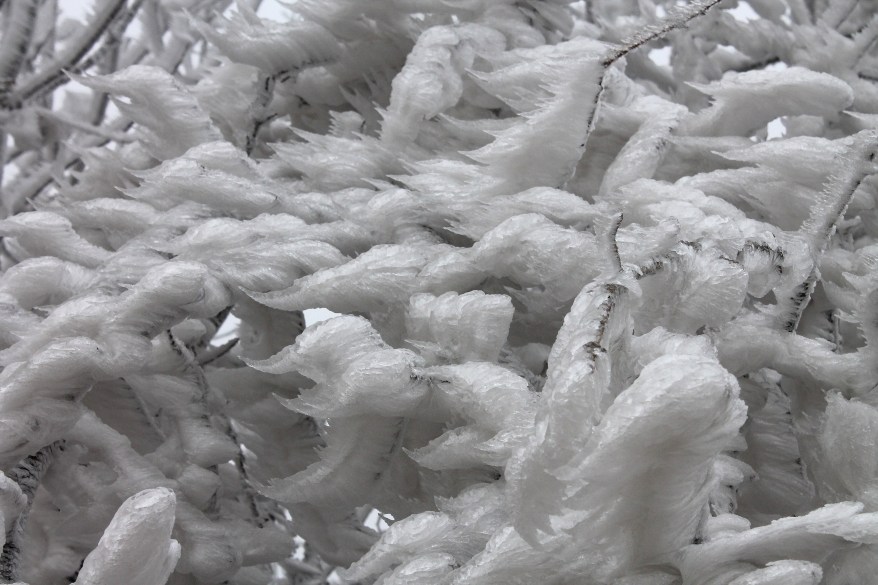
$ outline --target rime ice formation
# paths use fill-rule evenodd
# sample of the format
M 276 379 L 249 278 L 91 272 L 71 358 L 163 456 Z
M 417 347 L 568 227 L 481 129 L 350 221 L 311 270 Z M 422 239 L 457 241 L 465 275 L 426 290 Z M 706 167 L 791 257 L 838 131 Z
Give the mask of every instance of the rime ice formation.
M 170 538 L 175 519 L 175 495 L 169 488 L 155 488 L 133 495 L 121 505 L 104 532 L 96 548 L 85 558 L 75 583 L 79 585 L 96 585 L 126 583 L 133 585 L 162 585 L 166 582 L 180 556 L 180 546 L 178 542 Z
M 873 582 L 878 568 L 878 27 L 873 1 L 752 0 L 749 23 L 731 0 L 691 3 L 615 0 L 299 0 L 269 19 L 245 2 L 100 0 L 77 29 L 49 1 L 0 0 L 0 206 L 0 542 L 0 582 L 36 585 L 279 585 L 337 583 L 444 585 L 843 585 Z M 318 307 L 340 315 L 306 327 L 303 311 Z M 55 92 L 68 72 L 82 85 L 78 92 Z M 657 64 L 648 55 L 659 47 L 669 51 L 670 64 Z M 234 339 L 217 341 L 232 322 Z

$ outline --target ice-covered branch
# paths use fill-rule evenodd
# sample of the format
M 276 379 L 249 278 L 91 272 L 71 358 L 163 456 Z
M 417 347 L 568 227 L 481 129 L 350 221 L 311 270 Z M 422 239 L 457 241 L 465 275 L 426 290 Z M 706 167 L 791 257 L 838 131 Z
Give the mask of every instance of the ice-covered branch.
M 37 73 L 11 92 L 9 99 L 11 103 L 19 104 L 25 101 L 38 98 L 67 80 L 67 73 L 75 73 L 83 57 L 94 48 L 98 40 L 112 25 L 113 20 L 123 14 L 128 0 L 106 0 L 86 28 L 80 32 L 76 39 L 66 46 L 63 53 Z M 136 8 L 132 8 L 125 16 L 126 21 L 130 21 L 136 13 Z
M 13 0 L 3 23 L 4 27 L 0 49 L 0 108 L 7 110 L 12 106 L 14 102 L 9 95 L 24 62 L 29 48 L 35 24 L 37 12 L 40 4 L 40 0 Z
M 8 472 L 6 477 L 17 485 L 21 495 L 26 501 L 16 517 L 5 519 L 13 524 L 6 532 L 4 543 L 0 557 L 0 579 L 7 583 L 15 582 L 18 578 L 22 540 L 29 512 L 42 478 L 55 457 L 58 453 L 63 451 L 65 442 L 61 440 L 42 448 L 36 453 L 25 458 Z
M 811 299 L 818 277 L 817 273 L 820 260 L 827 248 L 838 223 L 842 220 L 857 190 L 863 181 L 878 170 L 875 161 L 878 154 L 878 133 L 867 131 L 857 136 L 848 154 L 841 160 L 842 170 L 830 177 L 811 210 L 810 215 L 803 225 L 801 232 L 810 251 L 813 268 L 804 281 L 796 286 L 779 304 L 779 321 L 783 330 L 793 333 L 797 328 L 803 312 Z
M 632 36 L 623 40 L 620 47 L 612 51 L 603 61 L 604 66 L 608 67 L 631 52 L 652 41 L 663 37 L 676 30 L 686 27 L 694 20 L 706 14 L 723 0 L 698 0 L 682 6 L 675 6 L 660 23 L 643 27 Z

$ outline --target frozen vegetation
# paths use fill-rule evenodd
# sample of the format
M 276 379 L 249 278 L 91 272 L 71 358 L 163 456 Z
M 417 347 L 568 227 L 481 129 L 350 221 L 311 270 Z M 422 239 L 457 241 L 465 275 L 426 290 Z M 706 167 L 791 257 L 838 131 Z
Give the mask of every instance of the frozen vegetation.
M 219 0 L 99 0 L 81 15 L 70 14 L 77 0 L 0 0 L 0 520 L 0 582 L 36 585 L 279 585 L 335 583 L 440 585 L 867 585 L 878 580 L 878 9 L 877 0 L 711 0 L 689 4 L 660 0 L 300 0 L 285 7 Z M 306 326 L 304 310 L 338 314 Z

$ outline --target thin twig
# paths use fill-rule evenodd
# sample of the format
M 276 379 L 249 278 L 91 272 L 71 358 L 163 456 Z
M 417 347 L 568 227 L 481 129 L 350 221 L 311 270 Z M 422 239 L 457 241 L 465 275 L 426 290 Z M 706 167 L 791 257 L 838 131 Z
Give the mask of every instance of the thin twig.
M 24 210 L 29 201 L 33 200 L 49 185 L 53 182 L 56 172 L 59 167 L 65 170 L 71 169 L 81 162 L 81 154 L 66 151 L 57 158 L 64 161 L 58 165 L 58 161 L 41 163 L 38 171 L 31 174 L 11 196 L 4 197 L 3 201 L 11 208 L 11 213 L 18 213 Z M 78 152 L 82 152 L 88 149 L 102 146 L 111 140 L 101 136 L 86 137 L 83 142 L 77 145 Z M 121 118 L 111 123 L 108 130 L 112 132 L 124 132 L 134 124 L 129 120 Z
M 844 2 L 831 2 L 820 16 L 819 19 L 830 28 L 838 29 L 856 8 L 859 0 L 844 0 Z
M 34 25 L 39 4 L 39 0 L 16 0 L 11 6 L 0 46 L 0 110 L 8 109 L 11 100 L 9 95 L 23 64 L 33 33 Z M 7 136 L 4 127 L 4 119 L 0 117 L 0 162 L 5 156 Z M 0 163 L 0 199 L 2 199 L 3 171 L 4 165 Z
M 674 11 L 656 25 L 650 25 L 642 29 L 638 33 L 624 41 L 621 46 L 609 52 L 601 62 L 603 68 L 598 83 L 600 87 L 591 104 L 586 134 L 579 148 L 585 148 L 594 123 L 595 116 L 604 88 L 604 80 L 607 72 L 612 65 L 631 52 L 649 42 L 663 37 L 674 30 L 685 27 L 693 20 L 705 14 L 723 0 L 708 0 L 703 3 L 695 3 L 679 10 Z
M 622 270 L 621 258 L 619 252 L 617 238 L 617 234 L 623 220 L 623 212 L 618 212 L 611 218 L 611 222 L 604 237 L 606 238 L 605 246 L 607 247 L 612 266 L 617 272 Z
M 8 108 L 10 103 L 9 94 L 14 84 L 26 56 L 33 33 L 36 16 L 39 5 L 39 0 L 14 0 L 0 46 L 0 108 Z
M 262 527 L 268 519 L 261 509 L 258 495 L 253 487 L 247 471 L 243 446 L 239 440 L 230 418 L 224 413 L 218 413 L 225 429 L 221 429 L 237 448 L 235 463 L 238 469 L 241 486 L 253 515 L 253 519 L 257 526 Z M 166 332 L 172 348 L 184 360 L 185 368 L 192 372 L 201 391 L 200 399 L 205 412 L 208 410 L 208 396 L 211 392 L 205 373 L 193 351 L 176 337 L 170 329 Z
M 40 96 L 54 89 L 68 80 L 66 71 L 76 71 L 80 61 L 86 54 L 94 48 L 96 42 L 108 29 L 113 21 L 121 12 L 127 0 L 113 0 L 104 6 L 104 9 L 90 25 L 88 29 L 57 59 L 41 72 L 25 82 L 23 86 L 13 91 L 10 96 L 10 103 L 20 103 Z
M 6 148 L 7 136 L 5 131 L 0 127 L 0 203 L 2 203 L 4 199 L 3 191 L 4 169 L 6 165 L 9 161 L 6 158 Z M 0 205 L 0 214 L 5 215 L 5 206 Z M 10 156 L 10 161 L 14 158 Z
M 259 497 L 251 482 L 247 467 L 243 444 L 240 441 L 230 419 L 224 416 L 226 424 L 226 434 L 235 444 L 238 450 L 234 461 L 239 473 L 239 478 L 243 492 L 252 516 L 252 520 L 258 527 L 262 528 L 270 518 L 268 514 L 264 513 L 260 504 Z
M 46 108 L 34 106 L 29 109 L 43 117 L 58 121 L 73 128 L 104 138 L 108 140 L 123 143 L 133 142 L 136 137 L 105 129 L 98 126 L 94 126 L 89 123 L 76 120 L 61 113 L 46 109 Z
M 846 162 L 841 175 L 831 178 L 822 192 L 820 200 L 814 207 L 809 218 L 803 225 L 801 231 L 811 252 L 813 267 L 805 281 L 796 286 L 790 295 L 778 304 L 778 319 L 783 330 L 791 333 L 796 331 L 804 311 L 809 303 L 818 278 L 817 270 L 818 262 L 828 246 L 837 224 L 843 217 L 860 184 L 873 172 L 875 160 L 878 153 L 878 134 L 870 132 L 858 140 L 851 149 L 852 160 Z
M 756 70 L 764 69 L 769 66 L 781 62 L 780 57 L 775 56 L 744 64 L 732 68 L 731 70 L 740 73 Z
M 0 580 L 7 583 L 12 583 L 17 581 L 20 550 L 20 541 L 35 494 L 43 476 L 58 453 L 64 450 L 65 440 L 59 440 L 41 449 L 34 454 L 25 458 L 6 475 L 19 485 L 23 494 L 27 497 L 27 503 L 25 508 L 16 520 L 6 537 L 6 542 L 0 554 Z
M 199 356 L 198 357 L 198 363 L 202 366 L 209 364 L 219 359 L 225 355 L 239 342 L 239 338 L 234 338 L 220 346 L 210 348 Z
M 156 421 L 156 415 L 153 415 L 140 394 L 132 387 L 126 383 L 139 409 L 142 413 L 147 423 L 150 427 L 162 441 L 166 440 L 166 435 Z
M 685 27 L 693 20 L 704 15 L 723 0 L 708 0 L 703 3 L 694 3 L 673 12 L 656 25 L 647 26 L 634 35 L 623 42 L 621 47 L 611 52 L 603 61 L 604 67 L 609 67 L 624 56 L 645 44 L 665 36 L 672 31 Z
M 294 558 L 290 558 L 281 562 L 280 564 L 290 572 L 294 572 L 305 573 L 314 576 L 323 574 L 321 570 L 309 564 Z

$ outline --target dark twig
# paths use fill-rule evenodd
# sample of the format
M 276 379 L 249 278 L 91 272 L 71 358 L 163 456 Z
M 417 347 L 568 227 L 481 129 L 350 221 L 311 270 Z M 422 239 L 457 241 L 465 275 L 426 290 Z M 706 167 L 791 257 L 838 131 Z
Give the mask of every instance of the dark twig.
M 18 564 L 20 553 L 20 541 L 35 494 L 43 476 L 58 453 L 64 450 L 65 440 L 59 440 L 41 449 L 34 454 L 25 458 L 6 475 L 22 488 L 20 489 L 27 499 L 26 507 L 16 520 L 6 537 L 6 542 L 0 554 L 0 579 L 5 583 L 17 582 Z
M 723 0 L 708 0 L 702 3 L 696 2 L 672 12 L 658 24 L 647 26 L 634 35 L 623 41 L 622 46 L 611 52 L 603 61 L 603 66 L 607 68 L 629 53 L 649 42 L 663 37 L 675 30 L 686 27 L 692 20 L 704 15 Z
M 203 366 L 211 363 L 219 359 L 228 353 L 239 342 L 239 338 L 233 338 L 222 345 L 211 348 L 199 355 L 197 359 L 199 365 Z
M 794 288 L 792 292 L 779 306 L 778 318 L 782 329 L 788 332 L 795 332 L 801 319 L 802 315 L 810 300 L 817 281 L 817 265 L 828 245 L 838 223 L 843 217 L 860 184 L 872 173 L 878 149 L 878 135 L 871 131 L 852 148 L 851 157 L 840 175 L 831 178 L 823 190 L 821 199 L 812 210 L 811 215 L 802 227 L 802 234 L 810 248 L 814 267 L 805 280 Z

